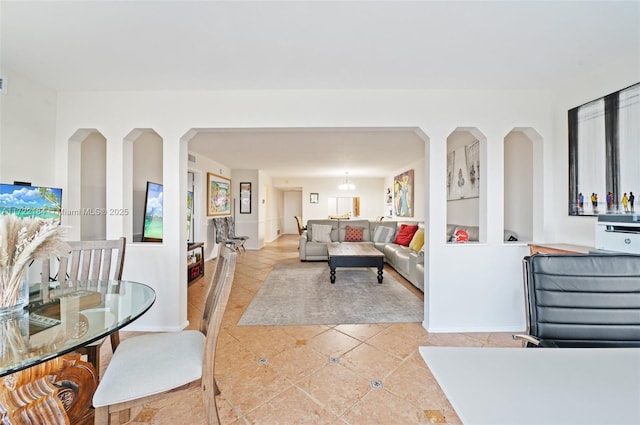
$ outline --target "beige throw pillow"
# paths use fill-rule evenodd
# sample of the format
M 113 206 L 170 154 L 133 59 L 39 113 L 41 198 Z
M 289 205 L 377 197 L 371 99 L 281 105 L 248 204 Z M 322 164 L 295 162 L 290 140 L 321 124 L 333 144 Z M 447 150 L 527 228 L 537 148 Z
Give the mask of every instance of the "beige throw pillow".
M 390 242 L 394 235 L 395 231 L 389 227 L 383 226 L 378 226 L 374 233 L 373 241 L 377 243 L 386 243 Z
M 328 225 L 312 224 L 312 242 L 332 242 L 330 234 L 331 234 L 332 226 Z

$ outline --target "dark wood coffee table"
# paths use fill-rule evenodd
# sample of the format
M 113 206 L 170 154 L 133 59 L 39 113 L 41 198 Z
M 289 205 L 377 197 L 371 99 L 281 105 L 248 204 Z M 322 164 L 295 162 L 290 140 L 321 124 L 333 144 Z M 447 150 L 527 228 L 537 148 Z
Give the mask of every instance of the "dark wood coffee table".
M 378 283 L 382 283 L 383 278 L 384 254 L 375 248 L 374 244 L 370 242 L 336 242 L 327 244 L 328 249 L 331 284 L 334 284 L 336 279 L 335 273 L 336 267 L 377 267 L 378 270 L 377 275 Z

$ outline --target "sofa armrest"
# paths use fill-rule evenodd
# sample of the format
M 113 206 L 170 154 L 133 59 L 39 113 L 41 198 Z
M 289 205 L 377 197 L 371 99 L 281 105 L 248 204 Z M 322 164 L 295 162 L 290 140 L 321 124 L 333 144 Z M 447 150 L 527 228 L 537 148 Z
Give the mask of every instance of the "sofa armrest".
M 306 261 L 306 245 L 308 241 L 307 236 L 307 230 L 303 231 L 299 238 L 299 248 L 298 246 L 299 252 L 299 257 L 301 261 Z

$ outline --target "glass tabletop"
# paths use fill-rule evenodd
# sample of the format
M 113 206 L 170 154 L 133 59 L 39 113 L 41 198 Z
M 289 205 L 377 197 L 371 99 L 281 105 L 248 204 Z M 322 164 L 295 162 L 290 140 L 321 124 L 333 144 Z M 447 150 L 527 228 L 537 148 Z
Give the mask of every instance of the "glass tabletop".
M 47 285 L 33 285 L 30 289 L 29 305 L 22 311 L 13 315 L 0 317 L 0 376 L 7 375 L 67 353 L 106 336 L 134 321 L 148 310 L 155 301 L 155 291 L 145 284 L 129 281 L 83 281 L 52 282 Z

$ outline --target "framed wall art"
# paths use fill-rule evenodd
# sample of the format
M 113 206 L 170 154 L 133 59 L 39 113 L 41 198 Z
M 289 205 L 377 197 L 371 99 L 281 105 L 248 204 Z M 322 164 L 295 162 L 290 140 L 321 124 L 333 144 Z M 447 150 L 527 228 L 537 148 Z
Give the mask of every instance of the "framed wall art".
M 319 203 L 319 194 L 317 193 L 310 193 L 310 203 Z
M 251 214 L 251 182 L 240 182 L 240 214 Z
M 231 180 L 225 177 L 211 173 L 207 173 L 207 215 L 212 216 L 229 215 L 231 212 Z
M 640 82 L 630 86 L 568 110 L 569 181 L 568 215 L 626 214 L 635 212 L 634 203 L 636 195 L 640 192 L 640 168 L 637 163 L 640 156 L 640 144 L 637 139 L 640 132 Z
M 394 194 L 393 198 L 395 201 L 395 215 L 398 217 L 414 217 L 414 170 L 412 169 L 394 177 Z
M 477 140 L 472 143 L 458 148 L 447 153 L 447 201 L 462 199 L 479 197 L 479 185 L 480 173 L 479 150 L 480 142 Z

